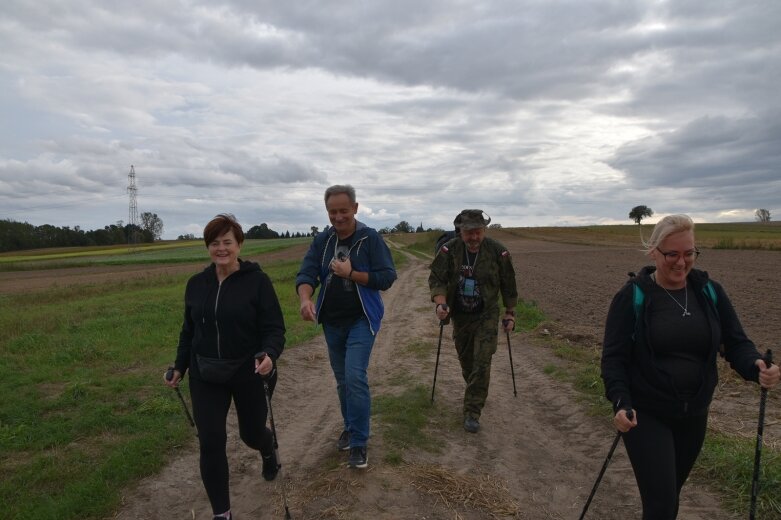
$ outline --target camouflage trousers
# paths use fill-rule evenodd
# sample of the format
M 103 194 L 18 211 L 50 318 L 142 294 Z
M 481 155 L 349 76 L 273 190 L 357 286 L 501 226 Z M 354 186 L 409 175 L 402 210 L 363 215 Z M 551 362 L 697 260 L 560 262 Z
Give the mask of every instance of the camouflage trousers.
M 466 383 L 464 398 L 464 417 L 479 418 L 487 397 L 489 387 L 492 356 L 497 351 L 498 329 L 496 313 L 484 313 L 475 316 L 463 315 L 453 317 L 453 338 L 462 370 L 462 375 Z

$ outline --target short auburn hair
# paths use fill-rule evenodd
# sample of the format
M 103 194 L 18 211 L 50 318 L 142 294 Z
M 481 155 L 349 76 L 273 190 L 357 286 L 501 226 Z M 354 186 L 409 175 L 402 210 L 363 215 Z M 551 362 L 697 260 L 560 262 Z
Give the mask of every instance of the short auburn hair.
M 205 227 L 203 234 L 206 247 L 220 236 L 232 231 L 237 242 L 241 245 L 244 240 L 244 234 L 242 229 L 235 216 L 229 213 L 221 213 L 213 218 Z

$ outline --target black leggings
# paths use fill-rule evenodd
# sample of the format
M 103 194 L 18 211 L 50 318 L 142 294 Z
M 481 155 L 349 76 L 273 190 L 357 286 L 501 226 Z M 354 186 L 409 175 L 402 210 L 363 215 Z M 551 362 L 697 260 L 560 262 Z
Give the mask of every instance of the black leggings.
M 677 517 L 679 504 L 679 494 L 699 454 L 704 441 L 707 423 L 707 415 L 679 418 L 656 417 L 641 411 L 637 411 L 637 419 L 638 425 L 623 436 L 626 449 L 633 468 L 641 497 L 643 510 L 643 520 L 672 520 Z
M 215 515 L 230 510 L 229 485 L 229 471 L 226 450 L 227 435 L 226 430 L 227 414 L 233 399 L 238 419 L 240 437 L 246 445 L 266 456 L 273 454 L 273 437 L 270 430 L 266 427 L 267 410 L 262 379 L 259 375 L 253 374 L 249 376 L 236 376 L 226 384 L 213 384 L 192 377 L 188 380 L 193 408 L 193 414 L 198 433 L 200 446 L 200 468 L 202 480 Z M 276 372 L 269 384 L 272 394 L 276 379 Z

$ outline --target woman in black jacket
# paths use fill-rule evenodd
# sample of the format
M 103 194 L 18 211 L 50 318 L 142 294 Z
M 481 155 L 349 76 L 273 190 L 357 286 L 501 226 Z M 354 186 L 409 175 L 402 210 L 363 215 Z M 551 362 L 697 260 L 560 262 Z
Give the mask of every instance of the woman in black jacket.
M 262 378 L 270 375 L 269 388 L 273 390 L 277 375 L 273 368 L 284 347 L 285 331 L 283 316 L 276 294 L 269 278 L 256 263 L 243 261 L 238 257 L 244 237 L 241 227 L 232 215 L 221 214 L 209 222 L 204 230 L 204 237 L 212 262 L 204 271 L 191 277 L 186 287 L 184 317 L 173 375 L 167 386 L 176 387 L 186 371 L 190 370 L 189 387 L 200 446 L 200 467 L 202 479 L 213 510 L 215 520 L 230 519 L 229 472 L 226 450 L 226 418 L 232 400 L 236 409 L 241 439 L 251 448 L 260 451 L 262 458 L 262 475 L 267 480 L 273 480 L 279 472 L 271 432 L 266 426 L 267 411 Z
M 776 385 L 781 375 L 778 366 L 767 367 L 752 341 L 748 339 L 725 291 L 703 271 L 692 268 L 699 254 L 695 245 L 694 224 L 687 215 L 670 215 L 657 222 L 646 249 L 655 266 L 646 267 L 616 294 L 611 304 L 606 323 L 601 365 L 607 398 L 613 403 L 615 428 L 624 433 L 624 443 L 634 471 L 642 502 L 644 520 L 668 520 L 677 518 L 680 491 L 701 449 L 706 431 L 708 410 L 717 381 L 716 359 L 722 345 L 724 357 L 745 380 L 757 381 L 766 388 Z M 634 410 L 634 417 L 630 420 L 626 413 Z

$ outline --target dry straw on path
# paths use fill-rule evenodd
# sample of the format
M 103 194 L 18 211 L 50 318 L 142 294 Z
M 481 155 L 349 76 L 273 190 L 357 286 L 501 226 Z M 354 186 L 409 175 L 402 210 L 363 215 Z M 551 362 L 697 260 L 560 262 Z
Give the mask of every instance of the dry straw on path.
M 519 505 L 511 496 L 504 482 L 488 474 L 476 476 L 458 474 L 445 468 L 432 465 L 407 465 L 404 473 L 411 479 L 413 487 L 424 493 L 435 496 L 451 509 L 466 508 L 477 510 L 489 514 L 495 518 L 516 516 L 519 512 Z

